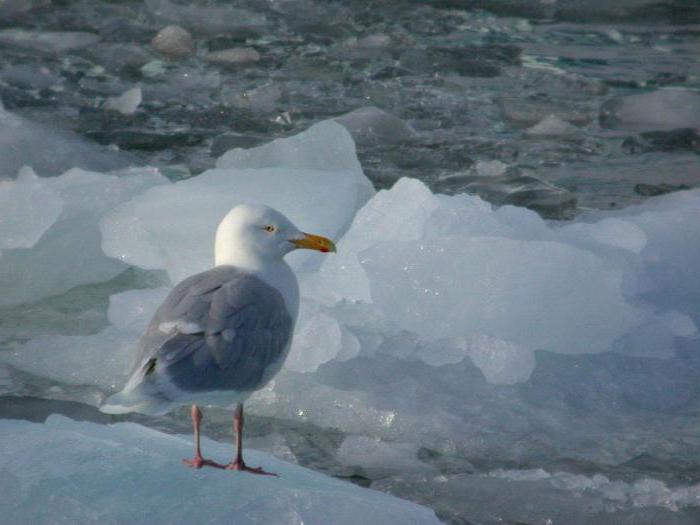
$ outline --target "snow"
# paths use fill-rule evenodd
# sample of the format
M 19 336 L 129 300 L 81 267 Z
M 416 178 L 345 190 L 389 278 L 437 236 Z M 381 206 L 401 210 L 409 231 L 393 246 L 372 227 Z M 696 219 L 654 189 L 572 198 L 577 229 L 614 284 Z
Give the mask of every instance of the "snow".
M 331 478 L 252 450 L 245 451 L 247 463 L 277 473 L 280 477 L 260 476 L 212 469 L 192 470 L 183 466 L 179 460 L 192 456 L 192 437 L 167 435 L 132 423 L 105 425 L 73 421 L 65 417 L 51 415 L 44 424 L 0 419 L 4 454 L 0 460 L 0 470 L 3 490 L 0 499 L 4 523 L 143 523 L 145 519 L 150 523 L 314 523 L 422 524 L 439 523 L 432 510 L 415 504 Z M 202 444 L 204 454 L 221 462 L 229 460 L 233 447 L 204 438 Z

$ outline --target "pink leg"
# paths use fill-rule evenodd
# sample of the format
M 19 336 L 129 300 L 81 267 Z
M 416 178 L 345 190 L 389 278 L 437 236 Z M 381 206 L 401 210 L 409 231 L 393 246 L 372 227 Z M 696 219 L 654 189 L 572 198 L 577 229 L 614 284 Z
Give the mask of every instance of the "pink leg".
M 242 435 L 244 422 L 243 411 L 243 405 L 239 403 L 236 407 L 234 414 L 233 425 L 236 438 L 235 442 L 236 448 L 236 458 L 224 468 L 239 471 L 243 471 L 255 474 L 277 476 L 277 474 L 265 471 L 261 468 L 256 468 L 248 467 L 243 460 L 242 453 Z
M 202 413 L 196 404 L 192 404 L 191 415 L 193 423 L 195 440 L 195 454 L 194 458 L 190 460 L 184 459 L 182 460 L 184 464 L 193 468 L 199 469 L 205 466 L 210 466 L 218 468 L 224 468 L 225 466 L 203 458 L 201 454 L 200 445 L 200 427 L 202 419 Z

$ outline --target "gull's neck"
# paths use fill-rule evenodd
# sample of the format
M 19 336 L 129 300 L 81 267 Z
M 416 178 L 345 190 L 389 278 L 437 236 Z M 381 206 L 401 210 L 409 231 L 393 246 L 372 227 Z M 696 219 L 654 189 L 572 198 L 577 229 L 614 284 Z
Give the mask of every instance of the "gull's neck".
M 285 260 L 281 258 L 264 258 L 238 252 L 222 254 L 217 251 L 215 261 L 215 266 L 229 265 L 256 276 L 271 286 L 279 290 L 293 319 L 296 320 L 299 301 L 299 291 L 298 284 L 295 274 Z

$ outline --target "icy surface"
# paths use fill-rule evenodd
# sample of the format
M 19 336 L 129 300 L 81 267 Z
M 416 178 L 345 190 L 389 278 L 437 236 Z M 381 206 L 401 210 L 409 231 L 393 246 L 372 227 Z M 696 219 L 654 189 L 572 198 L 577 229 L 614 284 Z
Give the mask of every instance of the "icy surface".
M 3 517 L 4 523 L 141 523 L 147 515 L 149 523 L 323 523 L 427 524 L 439 522 L 431 510 L 381 493 L 361 488 L 279 460 L 259 452 L 246 450 L 246 459 L 249 464 L 277 473 L 279 477 L 250 475 L 212 469 L 190 470 L 179 461 L 192 455 L 191 437 L 167 435 L 132 423 L 110 425 L 76 422 L 61 416 L 52 416 L 43 424 L 0 419 L 4 454 L 0 460 Z M 220 462 L 228 461 L 232 452 L 232 446 L 204 439 L 202 445 L 205 454 Z

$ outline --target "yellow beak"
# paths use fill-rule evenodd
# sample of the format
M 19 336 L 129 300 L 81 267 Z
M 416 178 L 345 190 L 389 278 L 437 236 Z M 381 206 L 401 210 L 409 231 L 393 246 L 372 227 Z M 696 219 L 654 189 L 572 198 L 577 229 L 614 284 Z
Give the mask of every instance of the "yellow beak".
M 297 239 L 290 241 L 299 248 L 317 250 L 325 253 L 330 252 L 336 252 L 335 244 L 330 240 L 324 237 L 310 234 L 304 233 L 304 237 L 300 239 Z

